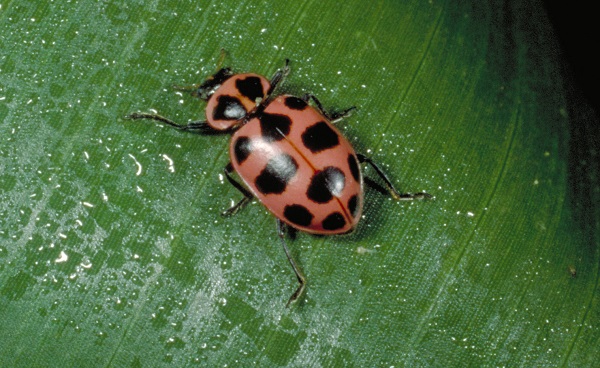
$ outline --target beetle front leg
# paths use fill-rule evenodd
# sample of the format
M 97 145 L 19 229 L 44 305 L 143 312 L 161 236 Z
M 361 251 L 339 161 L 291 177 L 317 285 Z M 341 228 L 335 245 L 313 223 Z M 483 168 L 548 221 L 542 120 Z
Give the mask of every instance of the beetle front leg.
M 217 72 L 211 76 L 207 78 L 204 82 L 188 86 L 173 85 L 173 88 L 179 91 L 190 93 L 193 96 L 203 100 L 207 101 L 214 92 L 219 88 L 222 83 L 233 75 L 231 68 L 221 68 L 226 55 L 225 49 L 221 49 L 219 58 L 217 62 Z
M 141 113 L 133 113 L 126 116 L 125 115 L 125 119 L 132 120 L 140 120 L 142 119 L 153 120 L 182 131 L 186 131 L 193 132 L 201 134 L 218 134 L 223 132 L 219 131 L 212 128 L 204 121 L 194 121 L 184 125 L 176 123 L 162 116 L 157 114 Z

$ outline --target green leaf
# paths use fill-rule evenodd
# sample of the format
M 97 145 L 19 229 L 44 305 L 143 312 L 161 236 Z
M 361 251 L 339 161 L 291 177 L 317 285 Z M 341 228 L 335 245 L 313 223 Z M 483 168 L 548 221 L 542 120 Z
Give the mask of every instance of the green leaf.
M 565 76 L 554 36 L 539 2 L 475 2 L 309 1 L 69 2 L 55 3 L 15 0 L 0 4 L 1 34 L 0 87 L 0 367 L 159 366 L 343 366 L 366 367 L 421 366 L 593 366 L 599 359 L 599 169 L 596 149 L 598 120 Z M 276 234 L 275 221 L 258 202 L 229 219 L 218 214 L 241 197 L 220 175 L 228 160 L 228 137 L 187 134 L 152 123 L 123 120 L 128 112 L 155 110 L 180 123 L 203 118 L 203 103 L 170 87 L 201 82 L 218 68 L 221 47 L 227 51 L 223 66 L 270 76 L 290 58 L 292 71 L 280 91 L 300 95 L 313 92 L 330 111 L 357 105 L 358 110 L 339 125 L 357 149 L 381 165 L 401 191 L 428 191 L 434 200 L 398 203 L 367 187 L 364 219 L 352 235 L 323 238 L 302 234 L 288 244 L 309 282 L 303 299 L 287 309 L 283 306 L 297 285 Z

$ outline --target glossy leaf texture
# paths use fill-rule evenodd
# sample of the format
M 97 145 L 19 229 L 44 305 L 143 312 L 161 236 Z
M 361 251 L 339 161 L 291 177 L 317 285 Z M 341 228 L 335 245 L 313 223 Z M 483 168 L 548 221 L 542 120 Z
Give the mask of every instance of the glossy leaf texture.
M 286 366 L 290 367 L 493 366 L 593 366 L 600 358 L 598 162 L 594 146 L 596 117 L 578 96 L 564 70 L 555 37 L 539 1 L 348 1 L 160 1 L 46 2 L 15 0 L 0 4 L 0 264 L 0 367 L 27 367 Z M 333 112 L 357 105 L 357 111 L 338 125 L 358 150 L 380 164 L 400 191 L 426 191 L 435 197 L 430 201 L 395 202 L 375 189 L 367 188 L 364 218 L 352 235 L 322 238 L 299 233 L 288 245 L 308 280 L 306 296 L 288 309 L 283 306 L 297 285 L 276 234 L 275 219 L 257 202 L 230 219 L 219 213 L 241 198 L 221 173 L 228 160 L 228 137 L 187 134 L 153 123 L 123 120 L 129 112 L 154 110 L 180 123 L 202 119 L 204 103 L 171 87 L 200 83 L 220 66 L 271 76 L 289 57 L 292 71 L 279 91 L 298 95 L 313 93 Z M 365 175 L 376 179 L 372 168 L 364 168 Z M 227 53 L 219 66 L 221 48 Z

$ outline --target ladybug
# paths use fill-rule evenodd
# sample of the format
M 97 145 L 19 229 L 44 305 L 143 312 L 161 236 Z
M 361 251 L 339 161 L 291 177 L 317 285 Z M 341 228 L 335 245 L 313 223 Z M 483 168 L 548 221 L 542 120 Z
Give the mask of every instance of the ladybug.
M 381 179 L 390 195 L 397 200 L 409 200 L 431 198 L 428 193 L 400 194 L 382 170 L 369 157 L 356 153 L 349 141 L 335 128 L 334 123 L 348 116 L 355 107 L 336 113 L 327 113 L 317 98 L 309 93 L 299 97 L 287 94 L 276 96 L 272 92 L 289 73 L 289 60 L 277 71 L 270 80 L 261 75 L 250 73 L 234 74 L 229 67 L 221 69 L 203 83 L 189 88 L 180 88 L 207 102 L 205 111 L 206 120 L 181 125 L 159 115 L 143 113 L 132 113 L 125 118 L 154 120 L 181 130 L 204 134 L 231 133 L 230 160 L 224 171 L 226 178 L 244 197 L 221 215 L 230 217 L 254 199 L 258 199 L 277 219 L 277 231 L 282 243 L 285 253 L 298 281 L 298 287 L 288 300 L 286 306 L 295 301 L 304 291 L 306 279 L 289 252 L 285 239 L 285 234 L 300 231 L 318 235 L 346 234 L 353 231 L 361 218 L 363 203 L 363 183 L 374 183 L 364 180 L 359 164 L 366 163 L 372 167 Z M 243 184 L 232 177 L 234 171 L 242 180 Z

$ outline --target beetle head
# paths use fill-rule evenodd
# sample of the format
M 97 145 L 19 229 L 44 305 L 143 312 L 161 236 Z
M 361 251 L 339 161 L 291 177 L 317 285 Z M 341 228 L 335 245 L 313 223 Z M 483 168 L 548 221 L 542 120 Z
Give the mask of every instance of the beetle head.
M 230 78 L 233 75 L 230 68 L 222 68 L 216 73 L 210 77 L 195 90 L 192 93 L 192 95 L 199 98 L 204 100 L 208 100 L 215 92 L 219 88 L 223 82 Z

